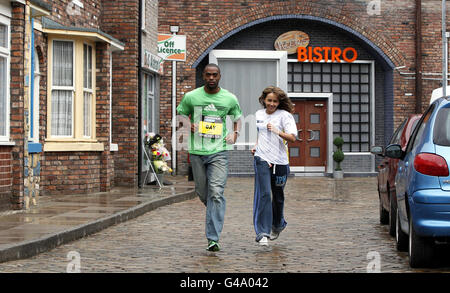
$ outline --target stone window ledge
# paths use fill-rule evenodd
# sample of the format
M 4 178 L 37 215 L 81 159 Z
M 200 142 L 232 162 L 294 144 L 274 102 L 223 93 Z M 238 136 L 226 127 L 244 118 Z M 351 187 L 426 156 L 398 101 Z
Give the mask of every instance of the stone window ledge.
M 104 144 L 102 143 L 89 143 L 69 142 L 46 142 L 44 145 L 44 152 L 65 152 L 86 151 L 101 152 L 105 150 Z

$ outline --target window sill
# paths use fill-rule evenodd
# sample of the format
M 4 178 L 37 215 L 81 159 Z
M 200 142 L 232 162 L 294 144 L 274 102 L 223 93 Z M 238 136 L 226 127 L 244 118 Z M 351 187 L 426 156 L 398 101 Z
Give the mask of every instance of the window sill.
M 74 151 L 72 152 L 79 151 L 100 151 L 100 152 L 104 151 L 104 144 L 102 143 L 96 143 L 74 142 L 46 142 L 44 145 L 44 152 L 69 152 Z
M 5 141 L 0 141 L 0 146 L 14 146 L 16 145 L 15 142 Z

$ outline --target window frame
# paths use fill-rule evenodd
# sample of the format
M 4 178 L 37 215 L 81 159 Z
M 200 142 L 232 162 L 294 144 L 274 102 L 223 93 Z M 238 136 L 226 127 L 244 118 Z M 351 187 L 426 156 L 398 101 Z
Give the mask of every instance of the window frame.
M 5 58 L 6 62 L 6 76 L 5 80 L 6 84 L 5 91 L 5 111 L 6 115 L 5 124 L 5 131 L 4 135 L 0 133 L 0 143 L 5 142 L 10 142 L 10 72 L 11 44 L 10 46 L 11 40 L 11 27 L 10 20 L 7 16 L 0 15 L 0 24 L 6 26 L 6 43 L 7 47 L 0 47 L 0 57 Z
M 28 139 L 28 141 L 37 143 L 39 142 L 39 138 L 40 118 L 39 120 L 40 112 L 40 83 L 41 77 L 39 56 L 36 50 L 34 50 L 34 68 L 33 79 L 34 77 L 32 92 L 33 90 L 33 100 L 30 96 L 29 107 L 29 118 L 30 124 L 33 122 L 33 127 L 30 125 L 30 129 Z
M 83 138 L 92 138 L 93 130 L 92 132 L 93 122 L 93 116 L 92 114 L 94 110 L 94 87 L 93 89 L 94 83 L 94 47 L 90 44 L 86 42 L 83 42 Z M 85 62 L 84 64 L 85 58 L 84 60 L 85 54 L 85 46 L 91 49 L 91 55 L 86 60 L 90 60 L 90 80 L 90 88 L 89 85 L 89 80 L 85 75 L 84 70 Z M 85 114 L 85 101 L 84 101 L 86 92 L 90 94 L 90 107 L 89 111 L 90 117 L 89 122 L 90 124 L 88 128 L 89 130 L 88 136 L 86 133 L 87 128 L 86 127 L 86 122 L 87 120 Z M 85 70 L 88 78 L 89 76 L 89 68 Z M 85 86 L 85 81 L 88 82 L 87 88 Z
M 49 135 L 52 138 L 60 139 L 69 138 L 74 138 L 75 134 L 74 131 L 75 125 L 75 103 L 76 73 L 76 49 L 74 40 L 57 38 L 59 39 L 55 39 L 49 40 L 49 47 L 51 50 L 49 53 L 49 58 L 52 62 L 49 62 L 49 82 L 50 87 L 49 106 L 48 110 L 49 116 L 49 122 L 47 126 Z M 72 94 L 72 108 L 71 112 L 72 114 L 71 131 L 71 135 L 52 135 L 52 106 L 52 94 L 54 90 L 66 91 L 70 91 Z M 57 86 L 53 85 L 54 78 L 53 77 L 53 65 L 54 61 L 53 57 L 54 51 L 54 41 L 72 42 L 73 46 L 73 56 L 72 71 L 73 69 L 72 78 L 72 86 Z
M 147 123 L 146 127 L 148 132 L 155 132 L 155 85 L 156 85 L 155 81 L 156 77 L 154 75 L 150 74 L 146 74 L 146 97 L 145 95 L 147 110 L 146 108 L 147 118 Z M 153 112 L 149 113 L 149 107 L 150 103 L 152 111 Z
M 68 36 L 66 37 L 58 35 L 59 36 L 49 36 L 48 43 L 48 62 L 47 111 L 47 121 L 46 142 L 56 142 L 90 143 L 97 142 L 95 129 L 96 105 L 96 43 L 85 38 L 74 36 Z M 72 90 L 73 99 L 72 108 L 72 136 L 56 136 L 52 135 L 51 124 L 52 119 L 51 114 L 52 90 Z M 62 41 L 73 42 L 73 87 L 53 86 L 53 57 L 54 41 Z M 84 45 L 89 45 L 92 49 L 92 77 L 91 81 L 92 89 L 87 89 L 92 93 L 91 104 L 91 123 L 90 128 L 91 132 L 89 137 L 85 137 L 84 124 L 84 94 L 85 90 L 84 83 Z M 54 145 L 47 149 L 55 150 Z M 87 147 L 87 150 L 98 150 L 92 148 Z

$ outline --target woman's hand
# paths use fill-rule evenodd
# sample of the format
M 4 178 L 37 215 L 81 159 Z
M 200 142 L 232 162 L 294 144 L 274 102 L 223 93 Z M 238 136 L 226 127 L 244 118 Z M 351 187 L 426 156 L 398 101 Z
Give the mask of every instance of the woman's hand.
M 278 135 L 280 134 L 280 132 L 275 126 L 270 123 L 267 124 L 267 129 L 272 132 Z
M 250 149 L 252 150 L 250 150 L 253 156 L 255 154 L 256 150 L 256 145 L 252 148 Z

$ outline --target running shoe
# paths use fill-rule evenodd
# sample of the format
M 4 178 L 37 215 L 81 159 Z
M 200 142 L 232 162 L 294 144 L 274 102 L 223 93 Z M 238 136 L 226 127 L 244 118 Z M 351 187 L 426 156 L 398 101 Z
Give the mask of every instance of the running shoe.
M 265 236 L 263 237 L 258 241 L 259 245 L 266 246 L 268 246 L 268 238 Z
M 281 231 L 271 231 L 270 238 L 270 240 L 274 240 L 278 238 Z
M 207 250 L 209 251 L 213 251 L 215 252 L 220 251 L 220 246 L 218 242 L 212 240 L 208 242 L 208 245 Z

